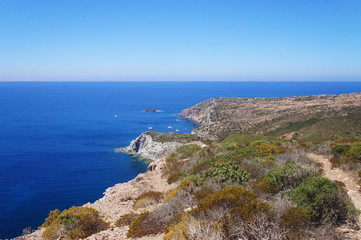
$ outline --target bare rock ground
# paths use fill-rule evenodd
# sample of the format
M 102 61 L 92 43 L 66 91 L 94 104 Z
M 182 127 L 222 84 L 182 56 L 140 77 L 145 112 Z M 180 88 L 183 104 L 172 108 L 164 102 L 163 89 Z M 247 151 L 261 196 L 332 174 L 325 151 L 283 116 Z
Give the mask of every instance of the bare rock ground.
M 87 238 L 89 240 L 96 240 L 107 239 L 105 240 L 127 239 L 126 234 L 129 228 L 127 227 L 118 228 L 114 226 L 115 221 L 121 216 L 134 211 L 132 207 L 134 203 L 134 199 L 142 193 L 152 190 L 155 191 L 164 192 L 168 191 L 171 187 L 161 175 L 161 168 L 165 161 L 163 158 L 162 160 L 156 161 L 156 168 L 152 171 L 147 171 L 146 173 L 140 174 L 134 179 L 126 183 L 118 184 L 107 189 L 103 198 L 100 199 L 93 203 L 88 203 L 83 205 L 94 208 L 103 214 L 104 218 L 112 223 L 113 227 L 105 231 L 93 235 Z M 158 234 L 160 235 L 148 236 L 137 239 L 144 240 L 160 240 L 163 238 L 163 234 Z
M 104 216 L 104 219 L 110 222 L 112 227 L 109 229 L 93 235 L 87 238 L 89 240 L 118 240 L 127 239 L 126 234 L 128 230 L 128 227 L 119 228 L 114 225 L 117 219 L 121 216 L 131 212 L 135 212 L 133 209 L 134 199 L 141 194 L 150 190 L 162 192 L 168 191 L 171 187 L 161 175 L 161 168 L 165 161 L 165 158 L 152 163 L 154 171 L 148 171 L 145 173 L 140 174 L 134 179 L 128 182 L 119 184 L 109 188 L 105 191 L 104 196 L 100 199 L 93 203 L 88 203 L 83 206 L 95 208 Z M 30 234 L 15 238 L 17 240 L 41 240 L 44 229 L 40 229 Z M 144 240 L 160 240 L 163 238 L 163 234 L 148 236 L 137 239 Z

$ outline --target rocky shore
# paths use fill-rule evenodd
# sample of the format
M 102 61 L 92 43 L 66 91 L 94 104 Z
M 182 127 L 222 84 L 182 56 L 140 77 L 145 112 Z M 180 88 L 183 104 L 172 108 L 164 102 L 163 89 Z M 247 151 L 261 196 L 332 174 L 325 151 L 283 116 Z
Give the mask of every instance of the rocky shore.
M 111 223 L 111 228 L 107 230 L 93 235 L 86 239 L 93 240 L 103 239 L 112 240 L 118 240 L 127 239 L 126 234 L 128 230 L 128 226 L 119 228 L 114 225 L 117 219 L 121 216 L 133 212 L 138 212 L 132 209 L 136 197 L 145 192 L 152 190 L 154 191 L 165 192 L 173 186 L 167 183 L 165 179 L 161 177 L 161 168 L 164 163 L 164 159 L 159 159 L 157 162 L 158 167 L 144 173 L 139 174 L 136 178 L 128 182 L 119 184 L 109 188 L 103 193 L 103 197 L 93 203 L 88 203 L 82 206 L 87 207 L 91 207 L 99 211 L 105 219 Z M 40 229 L 31 234 L 25 235 L 14 239 L 17 240 L 37 240 L 44 239 L 41 237 L 44 230 Z M 155 236 L 139 238 L 145 240 L 158 240 L 162 239 L 163 235 L 157 235 Z
M 154 141 L 152 137 L 149 133 L 143 133 L 135 139 L 131 141 L 130 145 L 124 148 L 119 148 L 115 150 L 118 152 L 124 152 L 133 155 L 139 156 L 146 159 L 151 160 L 147 172 L 139 174 L 136 178 L 125 183 L 120 183 L 105 190 L 103 197 L 93 203 L 87 203 L 82 206 L 86 207 L 90 207 L 99 211 L 106 221 L 111 222 L 111 228 L 91 236 L 86 239 L 96 240 L 100 239 L 117 240 L 127 239 L 126 234 L 128 230 L 128 226 L 119 228 L 115 226 L 115 221 L 121 216 L 133 212 L 138 212 L 133 209 L 134 202 L 136 197 L 145 192 L 152 191 L 162 192 L 164 193 L 175 186 L 167 184 L 166 179 L 162 178 L 161 169 L 165 162 L 165 157 L 179 147 L 185 144 L 185 141 L 173 142 L 164 142 Z M 40 229 L 30 234 L 15 238 L 17 240 L 41 240 L 44 229 Z M 159 240 L 163 238 L 162 234 L 153 236 L 140 238 L 138 238 L 144 240 Z M 202 143 L 194 142 L 197 144 L 204 144 Z
M 306 130 L 323 131 L 330 128 L 330 124 L 338 127 L 335 131 L 341 129 L 339 122 L 329 122 L 335 119 L 342 122 L 346 130 L 356 135 L 361 128 L 359 119 L 361 110 L 361 93 L 339 95 L 323 95 L 303 97 L 269 98 L 218 98 L 205 101 L 183 111 L 179 115 L 192 120 L 199 124 L 200 128 L 194 129 L 193 134 L 158 133 L 154 132 L 145 132 L 130 142 L 129 146 L 114 150 L 118 152 L 122 152 L 150 160 L 148 171 L 140 174 L 133 180 L 110 187 L 103 193 L 103 197 L 93 203 L 87 203 L 83 206 L 97 209 L 105 220 L 111 222 L 111 228 L 93 235 L 86 239 L 101 239 L 127 239 L 126 235 L 128 227 L 116 227 L 115 222 L 119 217 L 132 212 L 141 213 L 132 208 L 136 198 L 143 193 L 150 191 L 165 192 L 175 187 L 177 183 L 168 184 L 161 172 L 167 156 L 178 148 L 186 144 L 196 144 L 204 148 L 203 139 L 216 140 L 226 135 L 239 133 L 266 134 L 281 128 L 284 130 L 277 136 L 289 140 L 307 134 Z M 31 234 L 15 238 L 19 240 L 40 240 L 44 230 L 40 229 Z M 159 240 L 163 238 L 163 234 L 159 234 L 140 238 L 144 240 Z

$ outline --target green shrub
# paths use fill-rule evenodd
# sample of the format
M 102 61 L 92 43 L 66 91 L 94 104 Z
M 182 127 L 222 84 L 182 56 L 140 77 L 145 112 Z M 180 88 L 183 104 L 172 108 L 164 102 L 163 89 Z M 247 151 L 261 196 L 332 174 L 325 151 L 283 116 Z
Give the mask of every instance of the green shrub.
M 305 212 L 304 210 L 295 208 L 293 207 L 288 207 L 284 212 L 281 217 L 281 224 L 286 226 L 289 228 L 295 229 L 300 228 L 304 226 L 309 223 L 310 219 L 310 215 Z
M 258 196 L 264 195 L 267 194 L 273 194 L 279 191 L 277 189 L 267 181 L 266 177 L 260 177 L 251 182 L 247 183 L 247 187 L 248 187 Z
M 58 209 L 56 209 L 52 211 L 51 210 L 48 216 L 45 220 L 45 221 L 39 228 L 39 229 L 43 227 L 47 227 L 51 225 L 58 217 L 60 212 Z
M 165 231 L 167 224 L 161 217 L 156 216 L 156 215 L 149 212 L 145 212 L 143 213 L 142 213 L 134 219 L 130 225 L 127 235 L 128 238 L 137 238 L 152 234 L 157 234 Z
M 138 196 L 135 200 L 133 207 L 133 209 L 137 210 L 141 208 L 147 207 L 156 203 L 159 203 L 163 197 L 163 193 L 155 191 L 148 191 Z
M 333 147 L 332 146 L 331 153 L 336 156 L 340 156 L 344 154 L 350 147 L 349 145 L 337 145 Z
M 199 161 L 194 165 L 190 171 L 190 174 L 193 175 L 197 174 L 201 174 L 206 170 L 212 165 L 212 159 L 208 158 L 206 158 Z
M 177 224 L 181 221 L 182 221 L 183 217 L 187 214 L 183 212 L 181 212 L 176 214 L 168 221 L 167 226 L 167 227 L 166 231 L 169 232 L 173 226 Z
M 130 238 L 145 236 L 143 232 L 139 233 L 140 231 L 139 227 L 140 228 L 143 224 L 144 226 L 144 220 L 148 217 L 150 213 L 148 212 L 144 212 L 139 215 L 132 221 L 128 231 L 127 233 L 127 237 Z
M 304 180 L 315 175 L 314 171 L 302 168 L 299 166 L 292 163 L 287 163 L 272 169 L 267 172 L 266 178 L 267 182 L 277 190 L 280 191 L 295 187 L 302 183 Z
M 261 157 L 261 155 L 256 149 L 247 147 L 246 148 L 242 148 L 235 151 L 236 156 L 248 158 L 252 158 Z
M 202 185 L 204 180 L 205 180 L 205 176 L 202 174 L 193 174 L 195 175 L 190 175 L 186 177 L 186 181 L 187 179 L 188 181 L 192 182 L 198 186 L 201 186 Z
M 143 193 L 136 198 L 135 200 L 137 200 L 148 197 L 149 198 L 151 198 L 158 202 L 163 198 L 163 193 L 161 192 L 153 191 L 149 191 L 144 193 Z
M 174 163 L 178 161 L 178 158 L 176 156 L 172 155 L 171 155 L 166 158 L 166 162 L 167 164 Z
M 238 187 L 226 186 L 225 188 L 218 191 L 208 196 L 198 203 L 197 206 L 191 213 L 194 217 L 200 214 L 207 214 L 208 211 L 212 209 L 221 207 L 230 213 L 233 212 L 233 213 L 237 212 L 242 218 L 247 219 L 252 218 L 252 214 L 260 210 L 265 210 L 270 207 L 266 204 L 258 202 L 255 194 L 250 191 L 243 188 Z
M 188 215 L 183 214 L 176 224 L 172 225 L 168 228 L 166 233 L 163 238 L 165 240 L 173 240 L 180 239 L 184 240 L 189 239 L 200 239 L 204 240 L 208 239 L 217 240 L 226 239 L 224 234 L 222 230 L 222 224 L 215 221 L 206 220 L 202 219 L 197 219 Z
M 184 163 L 183 161 L 179 161 L 177 157 L 173 154 L 172 154 L 166 158 L 166 163 L 163 167 L 161 171 L 163 176 L 169 175 L 170 174 L 174 172 L 179 172 L 181 171 L 181 167 L 185 164 Z
M 346 155 L 346 157 L 348 157 L 352 158 L 356 160 L 361 160 L 361 144 L 355 144 L 357 145 L 353 145 L 348 151 Z
M 62 226 L 64 227 L 66 231 L 70 231 L 74 228 L 75 224 L 75 220 L 76 220 L 73 214 L 71 213 L 66 213 L 65 215 L 59 216 L 59 220 Z
M 213 191 L 210 187 L 204 186 L 202 186 L 202 188 L 194 193 L 194 199 L 198 200 L 196 201 L 200 201 L 202 200 L 209 195 L 213 193 Z
M 268 213 L 270 208 L 268 204 L 259 202 L 255 194 L 248 190 L 238 187 L 227 186 L 227 187 L 207 196 L 196 205 L 197 207 L 190 212 L 190 215 L 196 219 L 207 219 L 208 221 L 221 223 L 222 232 L 226 235 L 226 239 L 230 239 L 230 235 L 234 235 L 228 232 L 238 227 L 240 223 L 251 222 L 257 216 Z M 232 239 L 237 236 L 236 234 Z
M 190 157 L 196 152 L 202 149 L 200 146 L 194 144 L 190 144 L 188 145 L 184 145 L 177 149 L 175 152 L 180 159 L 188 158 Z
M 234 183 L 238 184 L 242 184 L 248 181 L 248 174 L 244 171 L 242 170 L 238 164 L 234 162 L 229 161 L 227 162 L 222 162 L 213 164 L 204 174 L 205 177 L 210 177 L 216 181 L 225 184 Z
M 340 198 L 340 193 L 338 189 L 337 184 L 324 177 L 315 177 L 307 180 L 299 186 L 292 190 L 287 193 L 291 199 L 299 208 L 303 209 L 306 213 L 311 215 L 313 220 L 316 221 L 324 220 L 329 221 L 337 221 L 341 220 L 345 218 L 347 214 L 347 210 L 345 204 L 343 204 Z
M 269 139 L 268 137 L 257 135 L 231 135 L 227 137 L 220 143 L 220 149 L 231 150 L 238 149 L 236 148 L 248 146 L 250 143 L 259 140 L 264 141 Z
M 171 184 L 177 181 L 182 174 L 181 172 L 174 172 L 172 173 L 171 173 L 167 179 L 167 183 L 170 184 Z
M 219 162 L 223 161 L 224 162 L 230 160 L 236 156 L 237 156 L 237 152 L 223 152 L 225 153 L 220 153 L 215 156 L 211 158 L 211 162 L 213 163 L 215 162 Z
M 278 154 L 280 151 L 276 146 L 272 144 L 269 144 L 261 142 L 253 145 L 251 146 L 256 150 L 263 156 L 268 156 Z
M 275 162 L 274 159 L 269 159 L 269 157 L 265 157 L 267 158 L 258 158 L 250 160 L 249 159 L 241 161 L 239 161 L 237 157 L 231 160 L 234 161 L 238 163 L 243 170 L 249 174 L 249 178 L 255 179 L 263 176 L 266 175 L 267 171 L 275 166 Z
M 138 215 L 139 214 L 134 213 L 130 213 L 125 215 L 124 215 L 119 218 L 116 222 L 115 224 L 117 227 L 128 226 L 131 224 Z
M 109 227 L 109 223 L 104 221 L 100 216 L 98 211 L 94 209 L 87 207 L 73 207 L 69 209 L 62 211 L 58 216 L 54 218 L 56 211 L 50 212 L 49 216 L 46 221 L 47 225 L 45 230 L 43 233 L 43 238 L 48 239 L 55 239 L 67 237 L 69 239 L 82 239 L 87 237 L 91 235 L 104 230 Z M 50 222 L 49 219 L 54 219 Z

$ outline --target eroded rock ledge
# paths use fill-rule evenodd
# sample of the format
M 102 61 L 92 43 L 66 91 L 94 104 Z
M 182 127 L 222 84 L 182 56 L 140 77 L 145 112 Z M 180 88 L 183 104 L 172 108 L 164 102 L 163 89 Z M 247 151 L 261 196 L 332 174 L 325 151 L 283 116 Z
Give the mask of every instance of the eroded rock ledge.
M 133 140 L 131 142 L 129 146 L 122 148 L 115 149 L 118 152 L 124 152 L 133 155 L 139 156 L 145 159 L 155 161 L 162 158 L 166 156 L 181 146 L 187 143 L 199 140 L 199 137 L 189 134 L 164 133 L 150 132 L 145 132 Z

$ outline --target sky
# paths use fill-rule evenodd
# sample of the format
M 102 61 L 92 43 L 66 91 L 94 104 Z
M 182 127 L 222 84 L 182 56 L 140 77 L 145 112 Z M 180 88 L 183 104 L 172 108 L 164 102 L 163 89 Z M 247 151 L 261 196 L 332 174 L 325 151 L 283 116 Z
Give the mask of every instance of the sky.
M 361 80 L 361 0 L 355 0 L 221 0 L 217 1 L 211 0 L 75 0 L 0 0 L 0 81 L 41 81 L 124 80 L 128 81 L 137 80 L 342 80 Z

